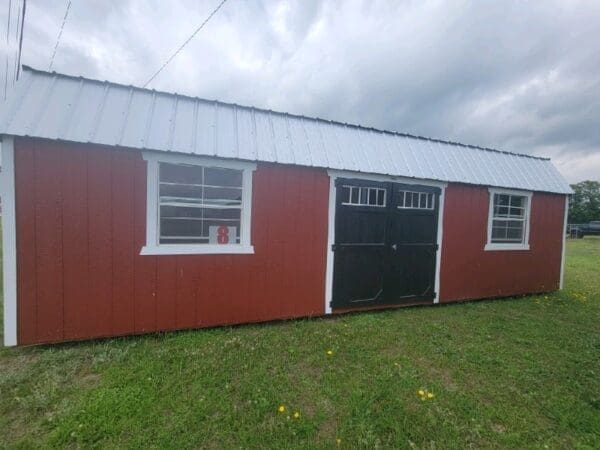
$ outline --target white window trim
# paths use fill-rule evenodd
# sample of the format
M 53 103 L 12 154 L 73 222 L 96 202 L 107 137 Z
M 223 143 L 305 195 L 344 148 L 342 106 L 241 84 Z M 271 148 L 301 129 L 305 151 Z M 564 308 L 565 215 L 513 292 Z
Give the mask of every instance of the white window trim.
M 140 255 L 173 255 L 196 254 L 254 254 L 254 248 L 251 243 L 252 176 L 257 164 L 240 161 L 226 160 L 215 158 L 151 152 L 143 152 L 143 157 L 147 162 L 147 185 L 146 244 L 141 250 Z M 159 214 L 158 204 L 159 198 L 159 175 L 158 170 L 160 162 L 165 163 L 195 165 L 209 167 L 216 167 L 242 170 L 242 198 L 240 243 L 223 245 L 213 244 L 159 244 L 158 228 Z
M 530 250 L 529 242 L 530 224 L 530 216 L 532 196 L 532 192 L 528 191 L 512 190 L 507 189 L 489 188 L 488 228 L 487 229 L 487 241 L 484 250 L 487 251 L 526 251 Z M 524 240 L 522 244 L 508 243 L 491 243 L 492 234 L 493 214 L 493 200 L 495 194 L 501 194 L 523 196 L 527 197 L 527 204 L 525 210 L 524 233 Z

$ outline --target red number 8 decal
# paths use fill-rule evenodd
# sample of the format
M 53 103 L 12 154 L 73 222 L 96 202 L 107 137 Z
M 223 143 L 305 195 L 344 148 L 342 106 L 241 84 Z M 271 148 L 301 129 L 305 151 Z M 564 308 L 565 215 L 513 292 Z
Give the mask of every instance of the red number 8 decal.
M 217 232 L 217 240 L 218 244 L 228 244 L 229 242 L 229 230 L 227 226 L 223 225 L 222 225 L 218 227 Z

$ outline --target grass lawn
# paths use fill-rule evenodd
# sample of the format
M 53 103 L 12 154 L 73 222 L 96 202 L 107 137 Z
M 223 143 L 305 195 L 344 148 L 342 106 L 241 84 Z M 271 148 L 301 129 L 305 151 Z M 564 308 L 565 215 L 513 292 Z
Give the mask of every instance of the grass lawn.
M 43 347 L 0 350 L 0 447 L 205 447 L 348 448 L 361 447 L 436 448 L 495 447 L 534 448 L 600 448 L 600 239 L 588 237 L 568 243 L 565 291 L 552 294 L 438 307 L 412 308 L 318 319 L 164 334 Z M 434 395 L 422 401 L 419 389 Z

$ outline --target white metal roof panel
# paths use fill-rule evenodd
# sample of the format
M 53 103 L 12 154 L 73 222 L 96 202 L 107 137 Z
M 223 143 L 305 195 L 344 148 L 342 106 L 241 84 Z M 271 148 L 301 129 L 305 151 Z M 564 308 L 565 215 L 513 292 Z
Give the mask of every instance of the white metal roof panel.
M 351 171 L 558 193 L 571 193 L 571 188 L 548 159 L 541 158 L 351 125 L 184 96 L 36 70 L 24 67 L 21 77 L 5 102 L 0 105 L 0 134 L 24 136 L 152 150 L 327 168 Z

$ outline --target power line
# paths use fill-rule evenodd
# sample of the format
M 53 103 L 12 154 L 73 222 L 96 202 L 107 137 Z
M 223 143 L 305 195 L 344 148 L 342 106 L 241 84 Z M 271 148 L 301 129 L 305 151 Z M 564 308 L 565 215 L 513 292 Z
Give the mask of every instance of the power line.
M 15 44 L 14 49 L 14 63 L 13 80 L 13 84 L 14 84 L 17 78 L 18 71 L 17 58 L 18 48 Z M 19 38 L 20 24 L 19 18 L 21 15 L 21 6 L 19 6 L 17 17 L 17 25 L 15 28 L 15 42 L 18 42 Z
M 48 70 L 51 71 L 56 53 L 63 32 L 64 26 L 68 16 L 71 5 L 71 0 L 69 0 L 66 9 L 60 29 L 57 38 L 56 42 L 50 62 Z
M 10 26 L 11 18 L 12 4 L 12 0 L 9 0 L 8 9 L 7 22 L 6 45 L 5 73 L 4 88 L 4 100 L 7 96 L 8 74 L 9 54 L 9 44 Z
M 21 60 L 22 48 L 24 29 L 24 24 L 26 8 L 26 1 L 28 0 L 23 0 L 23 6 L 21 20 L 21 26 L 19 42 L 18 54 L 17 67 L 17 74 L 16 78 L 18 81 L 20 70 L 20 64 Z
M 150 78 L 142 87 L 145 87 L 164 69 L 183 48 L 192 40 L 195 36 L 206 24 L 218 11 L 224 4 L 228 0 L 222 0 L 221 2 L 211 13 L 204 21 L 192 34 L 166 61 Z

